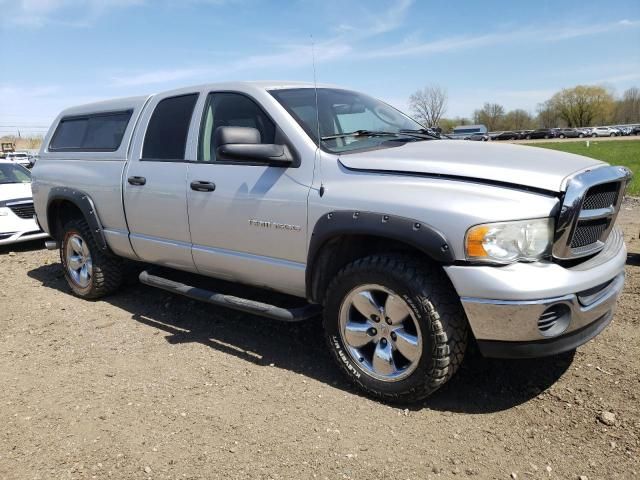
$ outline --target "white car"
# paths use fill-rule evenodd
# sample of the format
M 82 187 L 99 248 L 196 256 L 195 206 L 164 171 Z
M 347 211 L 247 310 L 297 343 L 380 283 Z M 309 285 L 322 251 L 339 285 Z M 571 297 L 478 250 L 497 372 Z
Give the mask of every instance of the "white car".
M 34 218 L 34 209 L 31 188 L 31 174 L 27 169 L 11 161 L 0 160 L 0 246 L 7 244 L 33 240 L 49 236 L 41 230 Z
M 28 154 L 25 152 L 12 152 L 7 154 L 6 159 L 7 160 L 20 165 L 27 168 L 31 167 L 31 161 Z
M 591 136 L 594 137 L 611 137 L 616 136 L 620 134 L 619 130 L 609 127 L 594 127 L 591 131 Z

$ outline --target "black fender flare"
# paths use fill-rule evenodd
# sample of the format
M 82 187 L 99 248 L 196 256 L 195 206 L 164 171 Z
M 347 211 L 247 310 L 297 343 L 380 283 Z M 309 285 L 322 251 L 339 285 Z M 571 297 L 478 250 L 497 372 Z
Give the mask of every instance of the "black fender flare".
M 320 217 L 314 226 L 308 250 L 306 270 L 305 274 L 307 297 L 314 298 L 313 286 L 315 263 L 324 245 L 331 239 L 341 235 L 368 235 L 385 238 L 405 243 L 421 251 L 434 261 L 444 264 L 452 264 L 455 260 L 454 253 L 445 235 L 434 227 L 424 222 L 404 217 L 383 213 L 346 210 L 329 212 Z
M 87 193 L 79 190 L 66 187 L 53 187 L 50 191 L 47 203 L 47 220 L 50 230 L 52 218 L 48 218 L 51 206 L 54 202 L 63 201 L 68 201 L 75 205 L 80 210 L 88 224 L 95 240 L 99 248 L 104 251 L 108 250 L 108 246 L 104 234 L 102 225 L 98 217 L 93 200 Z

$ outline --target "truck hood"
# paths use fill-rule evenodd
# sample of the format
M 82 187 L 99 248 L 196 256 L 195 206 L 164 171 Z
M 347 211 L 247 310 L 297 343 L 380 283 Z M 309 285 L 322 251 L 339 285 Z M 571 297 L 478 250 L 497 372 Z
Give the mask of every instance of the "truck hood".
M 510 144 L 486 143 L 457 140 L 434 140 L 407 143 L 402 146 L 371 151 L 341 155 L 339 161 L 344 167 L 354 170 L 392 172 L 466 178 L 481 181 L 511 184 L 561 193 L 565 187 L 565 180 L 570 174 L 607 164 L 587 157 L 547 149 Z
M 0 184 L 0 203 L 3 202 L 12 200 L 32 198 L 31 183 L 18 183 L 16 184 Z

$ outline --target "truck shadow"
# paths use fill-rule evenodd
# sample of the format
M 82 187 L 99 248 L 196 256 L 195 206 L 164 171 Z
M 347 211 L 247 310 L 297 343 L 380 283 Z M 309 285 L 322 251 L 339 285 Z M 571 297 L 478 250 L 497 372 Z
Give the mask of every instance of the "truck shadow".
M 314 320 L 288 324 L 201 303 L 139 284 L 135 275 L 125 290 L 102 300 L 130 313 L 133 320 L 165 332 L 165 340 L 172 345 L 177 345 L 195 342 L 260 366 L 272 366 L 292 371 L 356 395 L 361 395 L 339 372 L 324 344 L 321 322 Z M 410 406 L 411 410 L 429 409 L 451 412 L 481 414 L 505 410 L 529 401 L 551 386 L 567 371 L 573 360 L 573 352 L 560 356 L 531 360 L 505 361 L 482 358 L 472 346 L 460 370 L 447 385 L 423 402 Z M 29 277 L 38 280 L 46 287 L 70 294 L 59 264 L 40 266 L 28 273 Z

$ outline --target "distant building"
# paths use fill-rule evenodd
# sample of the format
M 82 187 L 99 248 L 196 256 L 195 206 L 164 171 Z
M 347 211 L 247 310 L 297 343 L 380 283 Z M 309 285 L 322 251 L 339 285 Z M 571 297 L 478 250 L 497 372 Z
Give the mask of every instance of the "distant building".
M 452 134 L 449 135 L 454 138 L 458 138 L 462 139 L 476 133 L 484 134 L 488 131 L 486 125 L 464 125 L 458 126 L 454 128 Z

